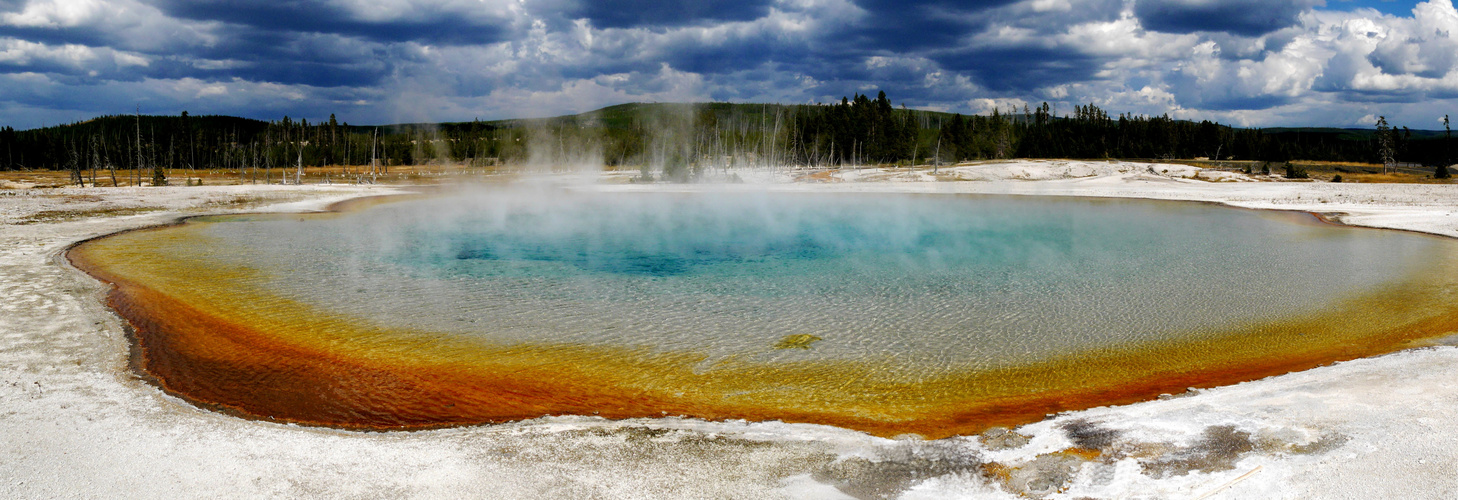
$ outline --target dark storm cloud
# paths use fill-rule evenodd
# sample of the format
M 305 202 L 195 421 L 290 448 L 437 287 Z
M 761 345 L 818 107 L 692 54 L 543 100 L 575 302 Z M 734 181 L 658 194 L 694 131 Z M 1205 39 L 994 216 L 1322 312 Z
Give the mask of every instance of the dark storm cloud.
M 240 70 L 222 70 L 188 71 L 184 72 L 189 76 L 211 75 L 220 80 L 240 78 L 252 81 L 260 81 L 293 85 L 298 84 L 316 87 L 345 87 L 364 86 L 377 84 L 387 73 L 380 68 L 369 65 L 341 65 L 302 62 L 286 65 L 262 65 Z
M 1066 0 L 1066 8 L 1038 8 L 1035 3 L 1020 2 L 986 12 L 987 22 L 1030 29 L 1043 33 L 1056 33 L 1072 25 L 1093 22 L 1105 22 L 1117 20 L 1122 15 L 1124 0 Z
M 968 75 L 986 88 L 1002 92 L 1030 92 L 1041 87 L 1091 79 L 1101 61 L 1082 52 L 1079 47 L 1054 47 L 1044 43 L 1073 24 L 1116 20 L 1123 8 L 1122 0 L 1070 0 L 1064 8 L 1040 10 L 1028 2 L 1003 0 L 945 1 L 856 0 L 866 15 L 837 35 L 839 43 L 818 55 L 841 64 L 816 67 L 823 72 L 808 72 L 818 78 L 875 81 L 899 91 L 912 101 L 936 93 L 921 83 L 928 72 L 944 69 Z M 1045 37 L 1025 44 L 991 47 L 977 45 L 971 40 L 980 34 L 1003 26 L 1031 30 Z M 935 65 L 897 71 L 870 71 L 859 64 L 866 55 L 887 54 L 930 59 Z
M 110 61 L 92 63 L 83 68 L 58 63 L 51 61 L 37 61 L 22 65 L 7 63 L 0 63 L 0 74 L 32 72 L 48 74 L 52 81 L 68 85 L 77 85 L 88 84 L 106 81 L 135 81 L 140 80 L 145 76 L 144 71 L 138 71 L 138 68 L 121 67 Z
M 788 69 L 812 64 L 818 55 L 802 45 L 780 41 L 762 37 L 748 37 L 716 45 L 688 45 L 677 49 L 667 54 L 664 60 L 676 69 L 706 74 L 730 73 L 759 66 L 772 61 L 783 63 Z
M 24 40 L 52 45 L 77 44 L 93 47 L 114 46 L 121 45 L 114 34 L 103 30 L 98 30 L 93 27 L 54 28 L 21 27 L 0 25 L 0 37 L 11 37 Z
M 68 78 L 134 80 L 142 78 L 195 78 L 208 81 L 240 80 L 321 87 L 365 87 L 379 84 L 398 64 L 415 62 L 411 51 L 392 48 L 391 41 L 472 42 L 501 40 L 504 29 L 466 22 L 438 13 L 419 16 L 415 19 L 384 22 L 359 22 L 347 20 L 351 14 L 332 7 L 295 3 L 255 3 L 236 1 L 185 2 L 166 0 L 158 7 L 191 19 L 224 22 L 210 28 L 215 41 L 204 44 L 174 40 L 138 51 L 152 63 L 144 67 L 115 68 L 92 62 L 97 67 L 81 69 L 47 61 L 0 65 L 0 73 L 35 72 L 64 75 Z M 127 48 L 138 43 L 127 33 L 104 23 L 62 27 L 0 26 L 0 35 L 54 47 L 72 44 L 93 48 Z
M 356 13 L 319 0 L 295 0 L 284 2 L 249 0 L 160 0 L 156 6 L 170 16 L 201 21 L 215 21 L 251 27 L 263 31 L 321 33 L 336 34 L 384 42 L 416 41 L 435 44 L 483 44 L 506 40 L 508 31 L 504 21 L 482 22 L 480 16 L 468 16 L 466 12 L 456 12 L 423 7 L 411 8 L 411 17 L 376 21 L 359 19 Z
M 760 18 L 768 13 L 773 0 L 701 0 L 693 1 L 671 0 L 585 0 L 570 13 L 576 17 L 586 17 L 595 27 L 604 28 L 658 27 L 708 24 L 721 22 L 748 21 Z
M 855 4 L 867 13 L 860 21 L 839 34 L 862 50 L 875 51 L 904 52 L 932 48 L 953 46 L 988 20 L 985 15 L 989 10 L 1013 4 L 1017 0 L 975 0 L 959 1 L 937 0 L 856 0 Z
M 251 33 L 229 37 L 229 43 L 194 51 L 185 57 L 167 56 L 158 59 L 149 76 L 157 78 L 196 78 L 209 81 L 238 79 L 292 85 L 300 84 L 318 87 L 358 87 L 375 85 L 391 72 L 393 67 L 408 58 L 395 55 L 386 50 L 366 45 L 352 45 L 324 37 L 284 34 Z
M 1094 57 L 1060 48 L 1026 47 L 987 48 L 947 53 L 934 57 L 944 68 L 970 73 L 983 85 L 990 89 L 1002 91 L 1028 91 L 1042 87 L 1066 83 L 1092 80 L 1101 60 Z
M 1258 36 L 1296 24 L 1300 15 L 1315 3 L 1310 0 L 1139 0 L 1135 5 L 1135 12 L 1144 27 L 1152 30 L 1172 33 L 1223 32 L 1246 36 Z

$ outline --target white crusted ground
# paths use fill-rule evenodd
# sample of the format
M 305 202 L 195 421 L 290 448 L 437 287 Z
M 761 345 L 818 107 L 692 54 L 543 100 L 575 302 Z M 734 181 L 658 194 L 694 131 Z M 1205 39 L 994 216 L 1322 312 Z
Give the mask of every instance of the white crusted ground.
M 247 210 L 312 210 L 342 198 L 388 192 L 388 188 L 240 186 L 34 190 L 0 188 L 0 498 L 204 498 L 229 497 L 416 498 L 892 498 L 1018 498 L 1018 494 L 1055 498 L 1209 498 L 1450 498 L 1458 494 L 1458 381 L 1458 348 L 1444 347 L 1407 351 L 1146 403 L 1069 413 L 1001 435 L 930 441 L 881 439 L 825 426 L 662 419 L 612 422 L 582 417 L 547 418 L 507 425 L 404 433 L 355 433 L 245 421 L 192 408 L 135 379 L 127 369 L 127 347 L 118 319 L 101 305 L 102 285 L 63 264 L 58 254 L 73 241 L 128 228 L 160 223 L 184 214 Z M 1009 162 L 920 171 L 870 169 L 838 172 L 814 178 L 831 182 L 790 182 L 799 172 L 744 172 L 740 179 L 774 183 L 735 187 L 741 189 L 951 192 L 1135 197 L 1216 201 L 1240 206 L 1333 212 L 1348 223 L 1458 235 L 1458 186 L 1243 182 L 1244 177 L 1198 171 L 1186 166 L 1096 162 Z M 1102 451 L 1094 460 L 1058 452 L 1074 446 Z M 685 189 L 611 184 L 596 189 Z

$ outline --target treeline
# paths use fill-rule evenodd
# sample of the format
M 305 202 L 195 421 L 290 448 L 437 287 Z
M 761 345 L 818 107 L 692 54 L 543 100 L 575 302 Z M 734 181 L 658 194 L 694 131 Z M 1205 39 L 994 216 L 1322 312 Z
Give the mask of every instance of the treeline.
M 1196 122 L 1175 120 L 1165 116 L 1150 117 L 1121 114 L 1115 120 L 1105 111 L 1093 105 L 1076 106 L 1072 116 L 1055 117 L 1045 102 L 1038 109 L 1022 114 L 1010 133 L 1017 134 L 1015 156 L 1039 158 L 1131 158 L 1164 159 L 1204 157 L 1214 159 L 1236 159 L 1278 161 L 1288 159 L 1278 144 L 1259 130 L 1232 128 L 1208 121 Z
M 1071 116 L 1055 116 L 1046 102 L 1039 107 L 1006 113 L 996 111 L 990 116 L 954 116 L 940 127 L 939 139 L 942 144 L 942 161 L 1000 158 L 1094 158 L 1251 160 L 1277 162 L 1296 160 L 1375 163 L 1384 163 L 1382 133 L 1376 130 L 1330 129 L 1264 129 L 1236 128 L 1208 121 L 1194 122 L 1171 119 L 1167 116 L 1140 116 L 1122 114 L 1115 118 L 1093 104 L 1077 106 Z M 1412 131 L 1404 127 L 1390 129 L 1386 148 L 1392 150 L 1395 162 L 1434 166 L 1452 163 L 1447 135 L 1441 132 Z
M 1370 163 L 1385 163 L 1383 131 L 1371 129 L 1269 129 L 1264 133 L 1288 152 L 1284 156 L 1294 159 L 1322 161 L 1360 161 Z M 1391 160 L 1398 163 L 1429 166 L 1450 165 L 1456 162 L 1454 146 L 1448 133 L 1444 131 L 1412 130 L 1401 126 L 1386 130 L 1385 149 L 1390 150 Z
M 930 152 L 921 149 L 922 138 L 919 114 L 903 109 L 897 111 L 883 91 L 873 100 L 857 93 L 853 99 L 845 98 L 838 104 L 826 106 L 806 106 L 796 110 L 794 122 L 794 136 L 797 155 L 800 163 L 840 165 L 844 164 L 889 163 L 915 159 Z
M 370 172 L 386 172 L 393 166 L 438 163 L 468 166 L 499 164 L 552 165 L 575 163 L 638 167 L 645 176 L 684 181 L 716 168 L 797 165 L 822 166 L 951 163 L 969 160 L 1011 158 L 1197 158 L 1276 161 L 1303 160 L 1445 164 L 1452 158 L 1446 133 L 1391 127 L 1380 133 L 1372 130 L 1235 128 L 1207 121 L 1189 122 L 1162 116 L 1112 115 L 1090 103 L 1061 116 L 1045 102 L 1036 108 L 997 110 L 989 115 L 961 115 L 895 107 L 883 91 L 874 98 L 858 94 L 831 104 L 799 105 L 739 104 L 626 104 L 582 114 L 546 119 L 353 127 L 334 118 L 314 123 L 286 118 L 271 122 L 224 116 L 106 116 L 74 124 L 22 131 L 0 127 L 0 170 L 45 169 L 96 172 L 195 169 L 244 171 L 267 180 L 289 168 L 334 165 L 368 167 Z
M 396 165 L 412 165 L 432 161 L 466 161 L 478 158 L 520 154 L 523 130 L 507 130 L 481 122 L 434 125 L 411 124 L 376 127 L 352 126 L 334 119 L 317 123 L 287 117 L 271 122 L 225 116 L 191 116 L 186 111 L 178 116 L 106 116 L 74 124 L 23 131 L 7 127 L 0 129 L 0 170 L 39 169 L 83 171 L 143 171 L 161 168 L 172 170 L 256 170 L 265 175 L 291 167 L 335 165 L 376 166 L 382 171 Z

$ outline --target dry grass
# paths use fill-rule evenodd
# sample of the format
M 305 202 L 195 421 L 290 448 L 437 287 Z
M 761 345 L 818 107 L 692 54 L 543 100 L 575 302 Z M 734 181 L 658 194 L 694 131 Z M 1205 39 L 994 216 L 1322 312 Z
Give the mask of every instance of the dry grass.
M 241 195 L 235 195 L 225 199 L 212 200 L 203 205 L 207 207 L 217 207 L 240 208 L 259 206 L 291 198 L 289 197 L 267 196 Z
M 799 176 L 796 180 L 802 182 L 840 182 L 841 180 L 832 175 L 836 172 L 832 170 L 824 170 L 821 171 Z
M 297 171 L 293 168 L 275 168 L 268 170 L 202 170 L 170 169 L 167 173 L 169 185 L 228 185 L 294 182 Z M 442 165 L 417 165 L 413 166 L 396 166 L 383 169 L 372 180 L 377 183 L 417 183 L 423 180 L 444 178 L 489 176 L 509 172 L 507 167 L 480 167 L 465 169 L 460 166 Z M 53 188 L 75 185 L 67 171 L 27 170 L 23 171 L 0 171 L 0 189 Z M 298 179 L 305 184 L 332 183 L 354 183 L 361 180 L 370 181 L 367 166 L 335 166 L 324 167 L 305 167 Z M 117 170 L 115 186 L 150 185 L 151 171 L 145 170 L 139 173 L 133 170 Z M 99 169 L 95 174 L 96 186 L 113 187 L 111 172 Z M 90 171 L 85 171 L 87 186 L 92 185 Z
M 1304 160 L 1299 160 L 1292 162 L 1310 168 L 1335 169 L 1341 168 L 1354 171 L 1361 170 L 1367 170 L 1380 172 L 1383 166 L 1379 163 L 1347 162 L 1324 161 Z
M 1435 179 L 1428 175 L 1421 175 L 1399 172 L 1401 173 L 1341 173 L 1344 182 L 1375 183 L 1396 183 L 1419 184 L 1452 184 L 1456 182 L 1451 179 Z M 1323 176 L 1323 180 L 1330 180 L 1331 176 Z
M 115 217 L 135 215 L 164 210 L 160 207 L 122 207 L 118 208 L 97 208 L 77 210 L 58 210 L 42 211 L 17 219 L 13 224 L 20 225 L 28 225 L 32 224 L 64 222 L 93 217 Z

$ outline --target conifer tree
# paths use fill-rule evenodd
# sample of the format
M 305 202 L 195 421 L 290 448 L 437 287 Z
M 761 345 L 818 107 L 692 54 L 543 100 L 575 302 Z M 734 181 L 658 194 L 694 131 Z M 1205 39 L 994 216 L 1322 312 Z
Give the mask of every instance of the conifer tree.
M 1434 178 L 1439 179 L 1446 179 L 1452 177 L 1448 167 L 1451 163 L 1451 130 L 1449 124 L 1449 119 L 1448 115 L 1444 115 L 1443 122 L 1445 129 L 1444 158 L 1437 166 L 1434 173 Z
M 1394 167 L 1395 143 L 1393 130 L 1389 126 L 1384 116 L 1379 116 L 1379 120 L 1376 124 L 1378 148 L 1378 156 L 1383 165 L 1383 173 L 1387 173 L 1389 169 Z

